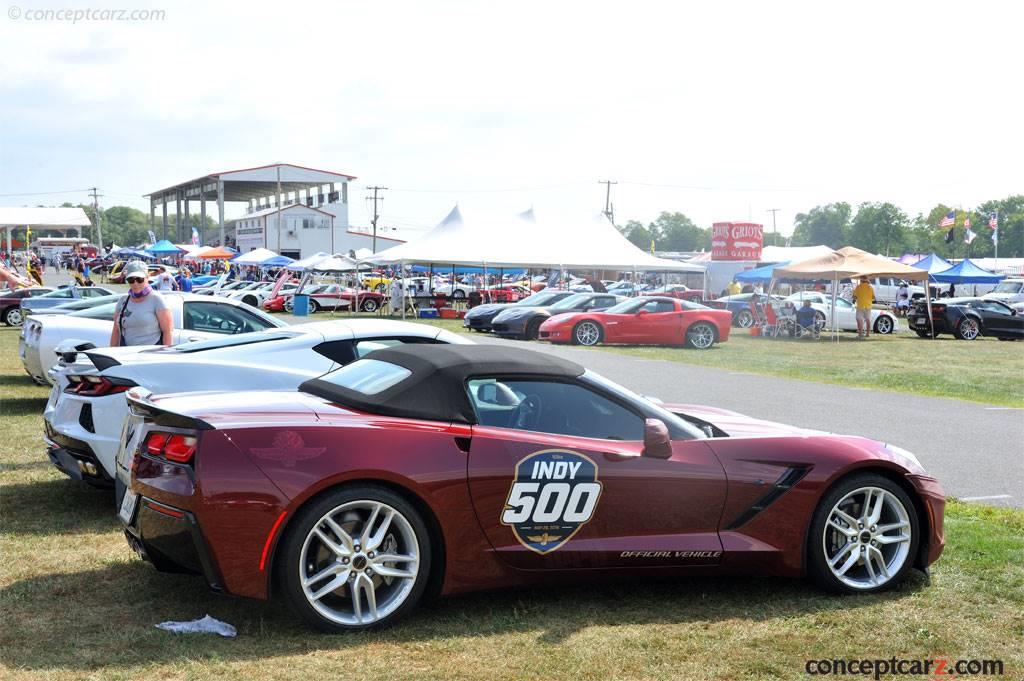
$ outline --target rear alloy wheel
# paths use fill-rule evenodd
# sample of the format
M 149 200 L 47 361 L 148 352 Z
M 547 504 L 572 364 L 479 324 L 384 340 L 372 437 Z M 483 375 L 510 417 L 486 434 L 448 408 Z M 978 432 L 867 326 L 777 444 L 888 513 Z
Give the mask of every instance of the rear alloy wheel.
M 373 298 L 368 298 L 363 300 L 360 306 L 361 310 L 365 312 L 375 312 L 379 307 L 377 300 Z
M 573 330 L 573 339 L 575 343 L 585 346 L 593 346 L 598 344 L 602 338 L 602 332 L 601 328 L 596 322 L 590 321 L 583 321 L 576 325 Z
M 809 545 L 809 566 L 812 577 L 822 586 L 833 591 L 852 593 L 869 593 L 889 588 L 900 582 L 912 567 L 919 543 L 919 522 L 915 507 L 906 492 L 888 478 L 874 474 L 854 475 L 841 482 L 821 500 L 812 522 Z
M 716 334 L 712 325 L 705 322 L 697 322 L 689 327 L 686 332 L 686 344 L 690 347 L 697 349 L 705 350 L 711 348 L 715 341 Z
M 23 321 L 23 313 L 19 307 L 10 307 L 5 312 L 3 318 L 4 323 L 10 326 L 20 326 Z
M 289 298 L 284 302 L 283 306 L 286 312 L 291 313 L 294 311 L 294 302 L 292 298 Z
M 975 340 L 980 334 L 980 328 L 976 319 L 969 317 L 965 317 L 960 323 L 957 328 L 957 338 L 964 340 Z
M 876 320 L 874 326 L 874 330 L 876 333 L 885 335 L 893 333 L 895 326 L 891 317 L 884 315 L 880 315 Z
M 370 484 L 336 489 L 301 511 L 284 537 L 276 566 L 288 598 L 295 610 L 315 627 L 328 632 L 348 631 L 388 625 L 413 609 L 425 590 L 430 566 L 431 550 L 427 528 L 417 512 L 404 498 L 387 489 Z
M 743 329 L 750 328 L 754 323 L 754 318 L 752 312 L 745 309 L 738 312 L 736 316 L 736 325 Z
M 310 299 L 309 304 L 309 313 L 314 314 L 320 310 L 320 305 L 315 299 Z

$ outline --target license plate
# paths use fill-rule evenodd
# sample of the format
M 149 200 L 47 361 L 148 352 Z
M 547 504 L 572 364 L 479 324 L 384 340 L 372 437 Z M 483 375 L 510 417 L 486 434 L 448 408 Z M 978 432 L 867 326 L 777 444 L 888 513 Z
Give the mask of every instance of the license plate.
M 118 515 L 124 524 L 130 525 L 136 508 L 138 497 L 131 489 L 126 489 L 120 508 Z
M 927 326 L 927 320 L 925 319 L 920 319 L 916 320 L 915 325 L 919 327 L 923 327 Z

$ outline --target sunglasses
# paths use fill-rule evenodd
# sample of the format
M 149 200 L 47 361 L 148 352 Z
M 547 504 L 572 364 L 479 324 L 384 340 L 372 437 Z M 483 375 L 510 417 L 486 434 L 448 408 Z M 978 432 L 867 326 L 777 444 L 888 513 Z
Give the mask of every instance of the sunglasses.
M 125 279 L 128 284 L 143 283 L 146 281 L 144 278 L 138 277 L 129 277 Z

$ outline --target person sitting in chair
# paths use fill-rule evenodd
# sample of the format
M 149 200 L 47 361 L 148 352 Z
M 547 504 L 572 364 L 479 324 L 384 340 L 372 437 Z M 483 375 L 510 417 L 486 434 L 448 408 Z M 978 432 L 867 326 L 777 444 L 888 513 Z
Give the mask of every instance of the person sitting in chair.
M 816 322 L 816 312 L 811 305 L 811 300 L 804 300 L 802 307 L 797 310 L 796 315 L 796 320 L 800 331 L 800 335 L 810 334 L 813 338 L 818 336 L 818 330 Z

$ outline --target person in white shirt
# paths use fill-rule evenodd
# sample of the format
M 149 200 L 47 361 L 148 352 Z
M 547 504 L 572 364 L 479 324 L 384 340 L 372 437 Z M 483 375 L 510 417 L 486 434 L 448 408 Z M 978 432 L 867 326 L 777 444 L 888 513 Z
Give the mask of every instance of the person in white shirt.
M 157 276 L 157 290 L 162 291 L 171 291 L 176 290 L 177 286 L 172 276 L 165 269 L 161 269 L 159 274 Z

